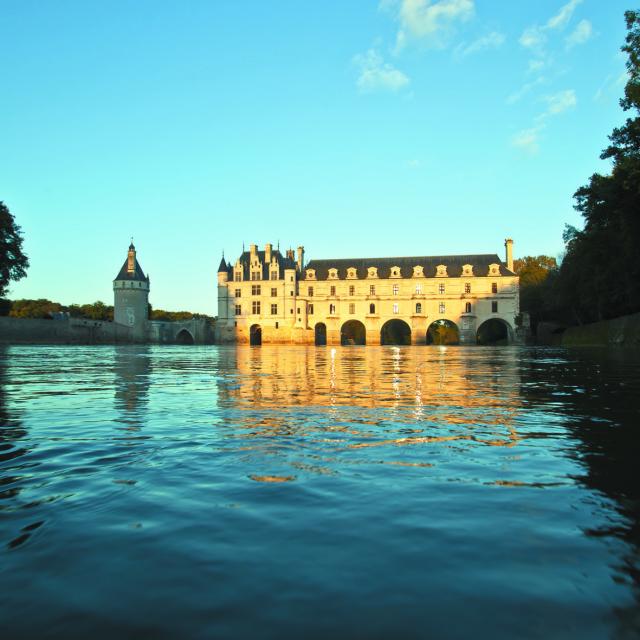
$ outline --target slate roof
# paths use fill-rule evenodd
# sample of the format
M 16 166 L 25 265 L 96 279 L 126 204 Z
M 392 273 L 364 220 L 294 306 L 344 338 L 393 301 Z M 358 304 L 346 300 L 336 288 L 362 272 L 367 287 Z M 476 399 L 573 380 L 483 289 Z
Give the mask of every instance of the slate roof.
M 462 266 L 466 264 L 472 264 L 474 276 L 484 276 L 488 274 L 490 264 L 500 264 L 500 275 L 507 276 L 514 275 L 496 254 L 477 254 L 469 255 L 431 256 L 345 259 L 311 260 L 303 269 L 314 269 L 318 280 L 327 280 L 329 268 L 338 268 L 338 276 L 341 280 L 346 278 L 348 268 L 356 267 L 359 280 L 367 277 L 369 267 L 378 267 L 378 278 L 389 278 L 392 267 L 400 267 L 402 278 L 413 277 L 413 266 L 422 266 L 425 277 L 435 277 L 437 266 L 442 264 L 447 266 L 447 273 L 449 277 L 460 277 L 462 273 Z
M 272 258 L 276 256 L 279 266 L 279 279 L 284 279 L 284 269 L 296 269 L 296 261 L 286 257 L 278 250 L 276 249 L 271 251 Z M 250 280 L 250 263 L 251 255 L 250 251 L 244 251 L 240 256 L 239 260 L 243 268 L 243 280 Z M 269 280 L 270 265 L 265 262 L 265 251 L 256 251 L 257 256 L 262 265 L 263 270 L 262 275 L 262 280 Z M 223 266 L 224 261 L 221 261 L 219 272 L 227 270 L 230 280 L 233 276 L 233 265 L 228 264 L 226 270 Z
M 149 282 L 148 278 L 143 272 L 137 259 L 137 257 L 135 261 L 135 269 L 133 273 L 129 273 L 127 269 L 128 262 L 128 258 L 127 258 L 115 279 L 116 280 L 123 280 L 138 281 Z

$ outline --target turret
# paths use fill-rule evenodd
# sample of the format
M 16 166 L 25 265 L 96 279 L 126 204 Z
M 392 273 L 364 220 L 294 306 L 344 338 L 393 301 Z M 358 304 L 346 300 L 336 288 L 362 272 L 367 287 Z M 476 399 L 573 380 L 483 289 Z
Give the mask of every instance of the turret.
M 505 241 L 506 267 L 512 272 L 514 267 L 513 260 L 513 240 L 508 237 Z
M 148 324 L 148 299 L 150 288 L 150 278 L 144 274 L 137 259 L 135 247 L 132 242 L 129 247 L 126 260 L 113 282 L 114 298 L 114 322 L 131 327 L 133 331 L 133 339 L 139 342 L 147 340 Z

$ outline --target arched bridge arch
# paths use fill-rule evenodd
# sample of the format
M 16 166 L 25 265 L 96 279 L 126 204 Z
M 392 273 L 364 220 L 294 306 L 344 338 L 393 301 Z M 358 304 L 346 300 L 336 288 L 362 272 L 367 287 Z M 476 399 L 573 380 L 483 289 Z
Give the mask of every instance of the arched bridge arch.
M 404 320 L 398 319 L 391 319 L 384 323 L 380 332 L 380 345 L 411 345 L 411 328 Z

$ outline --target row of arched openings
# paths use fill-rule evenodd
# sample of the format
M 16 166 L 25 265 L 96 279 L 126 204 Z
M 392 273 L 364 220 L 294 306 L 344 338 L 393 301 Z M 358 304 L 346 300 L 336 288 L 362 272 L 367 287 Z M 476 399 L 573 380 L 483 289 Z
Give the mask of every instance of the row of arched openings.
M 426 341 L 427 345 L 456 345 L 460 343 L 460 330 L 454 322 L 444 319 L 439 319 L 430 324 L 427 330 Z M 485 321 L 478 329 L 476 335 L 477 343 L 481 345 L 505 345 L 509 343 L 509 328 L 505 322 L 496 318 Z M 380 343 L 384 345 L 411 345 L 411 328 L 405 321 L 398 319 L 393 319 L 386 322 L 381 328 Z M 342 345 L 366 345 L 366 329 L 362 322 L 354 319 L 346 322 L 341 326 L 340 341 Z M 325 324 L 321 322 L 315 325 L 315 344 L 320 346 L 327 345 L 327 329 Z M 258 345 L 262 344 L 262 330 L 260 325 L 252 325 L 250 329 L 250 345 Z

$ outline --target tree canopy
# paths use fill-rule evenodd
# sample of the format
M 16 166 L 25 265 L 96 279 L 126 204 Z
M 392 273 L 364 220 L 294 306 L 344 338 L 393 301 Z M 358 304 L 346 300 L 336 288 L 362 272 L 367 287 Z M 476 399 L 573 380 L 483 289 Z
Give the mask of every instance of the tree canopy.
M 564 236 L 566 254 L 559 271 L 556 286 L 557 297 L 570 309 L 573 319 L 579 323 L 595 321 L 640 311 L 640 262 L 637 258 L 640 244 L 640 11 L 626 11 L 625 16 L 628 32 L 622 49 L 628 56 L 627 64 L 628 80 L 620 103 L 624 111 L 632 112 L 623 125 L 614 129 L 609 138 L 611 144 L 601 153 L 601 158 L 612 160 L 612 171 L 609 175 L 593 174 L 586 185 L 579 188 L 574 195 L 576 209 L 584 217 L 584 228 L 580 230 L 567 226 Z
M 0 201 L 0 297 L 4 296 L 7 290 L 10 281 L 16 281 L 26 276 L 26 271 L 29 265 L 28 258 L 23 252 L 22 245 L 23 239 L 20 228 L 16 223 L 14 217 L 10 212 L 4 202 Z

